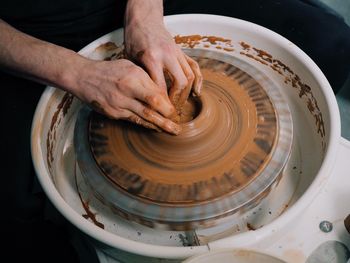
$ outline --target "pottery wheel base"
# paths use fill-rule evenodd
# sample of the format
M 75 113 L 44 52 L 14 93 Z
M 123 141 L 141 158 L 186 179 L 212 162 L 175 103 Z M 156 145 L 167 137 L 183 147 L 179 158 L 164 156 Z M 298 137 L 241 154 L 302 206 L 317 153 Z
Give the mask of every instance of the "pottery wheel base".
M 98 198 L 120 215 L 130 219 L 152 227 L 162 225 L 176 230 L 210 226 L 220 219 L 259 202 L 269 191 L 270 186 L 277 180 L 289 156 L 292 138 L 292 122 L 288 107 L 274 86 L 274 92 L 269 92 L 274 85 L 264 76 L 263 84 L 252 77 L 263 75 L 242 61 L 216 52 L 206 52 L 207 57 L 192 55 L 199 62 L 204 78 L 202 95 L 194 100 L 196 116 L 191 120 L 182 124 L 182 132 L 177 136 L 150 130 L 122 121 L 111 120 L 86 108 L 79 113 L 75 134 L 75 143 L 78 163 L 84 178 Z M 241 71 L 241 67 L 250 68 L 251 72 Z M 268 89 L 262 85 L 268 85 Z

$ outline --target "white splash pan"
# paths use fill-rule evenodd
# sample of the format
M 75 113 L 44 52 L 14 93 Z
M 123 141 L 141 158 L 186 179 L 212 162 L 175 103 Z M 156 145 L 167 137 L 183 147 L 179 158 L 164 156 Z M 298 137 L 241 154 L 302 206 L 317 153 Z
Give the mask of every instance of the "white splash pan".
M 65 93 L 52 87 L 46 89 L 37 107 L 32 128 L 32 154 L 36 172 L 45 192 L 56 208 L 75 226 L 100 244 L 103 250 L 111 255 L 117 256 L 120 251 L 152 258 L 181 259 L 208 251 L 212 248 L 263 248 L 265 244 L 271 243 L 293 227 L 292 221 L 305 212 L 308 206 L 325 185 L 332 172 L 340 144 L 340 117 L 335 97 L 327 80 L 315 63 L 298 47 L 283 37 L 263 27 L 241 20 L 220 16 L 192 14 L 165 17 L 166 26 L 173 35 L 211 35 L 232 40 L 230 47 L 233 51 L 219 49 L 214 45 L 205 48 L 203 43 L 194 48 L 210 49 L 236 57 L 252 66 L 264 74 L 279 87 L 292 112 L 294 131 L 294 138 L 292 153 L 283 178 L 272 193 L 250 212 L 242 215 L 242 222 L 221 233 L 220 226 L 213 229 L 196 231 L 195 235 L 199 238 L 200 245 L 190 246 L 183 246 L 183 238 L 187 233 L 151 229 L 119 218 L 91 196 L 81 180 L 77 170 L 78 187 L 84 200 L 88 199 L 91 210 L 97 213 L 97 219 L 106 226 L 102 229 L 83 217 L 84 211 L 75 184 L 75 160 L 73 144 L 73 131 L 77 113 L 81 106 L 80 102 L 74 98 L 70 105 L 68 99 L 64 104 Z M 101 59 L 107 56 L 108 52 L 95 49 L 106 42 L 123 43 L 123 30 L 118 30 L 100 38 L 83 49 L 80 54 L 95 59 Z M 265 51 L 273 57 L 274 63 L 278 60 L 289 68 L 279 73 L 270 64 L 258 57 L 254 48 Z M 289 78 L 295 75 L 299 75 L 301 86 L 312 89 L 300 98 L 300 85 L 294 88 Z M 320 132 L 315 116 L 322 117 L 323 125 Z M 251 46 L 250 50 L 245 50 L 240 42 L 245 42 Z M 254 224 L 255 231 L 248 231 L 247 224 Z M 52 161 L 47 158 L 48 152 L 54 157 Z

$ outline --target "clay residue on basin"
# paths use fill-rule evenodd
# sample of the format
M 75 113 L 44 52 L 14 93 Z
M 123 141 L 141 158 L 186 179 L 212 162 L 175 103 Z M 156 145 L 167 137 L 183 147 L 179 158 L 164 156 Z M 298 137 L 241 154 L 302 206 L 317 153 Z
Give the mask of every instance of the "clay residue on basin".
M 283 77 L 286 84 L 291 84 L 292 87 L 298 90 L 299 98 L 303 98 L 306 100 L 306 104 L 307 108 L 312 115 L 315 121 L 317 132 L 322 138 L 322 148 L 325 152 L 326 144 L 324 140 L 325 136 L 325 127 L 322 113 L 319 108 L 317 101 L 309 85 L 302 81 L 298 74 L 297 74 L 288 66 L 284 63 L 278 59 L 274 57 L 269 53 L 261 49 L 252 46 L 243 41 L 240 42 L 242 50 L 240 54 L 257 61 L 264 65 L 268 66 Z
M 230 52 L 234 51 L 231 39 L 215 36 L 210 36 L 192 35 L 188 35 L 182 36 L 177 34 L 174 38 L 176 44 L 180 44 L 182 47 L 193 48 L 202 44 L 203 48 L 208 48 L 213 45 L 218 49 L 222 49 L 226 51 Z
M 54 160 L 54 156 L 53 152 L 54 148 L 54 144 L 56 139 L 56 129 L 61 120 L 67 113 L 73 101 L 74 96 L 68 93 L 65 93 L 60 103 L 57 105 L 56 110 L 52 117 L 50 127 L 47 136 L 46 143 L 47 153 L 46 155 L 48 168 L 51 169 L 52 164 Z
M 284 62 L 275 57 L 268 52 L 252 45 L 244 41 L 238 41 L 236 48 L 233 40 L 224 38 L 219 36 L 184 35 L 176 35 L 174 38 L 176 43 L 185 48 L 209 48 L 213 47 L 225 51 L 235 52 L 236 51 L 241 55 L 254 60 L 264 65 L 269 67 L 280 75 L 284 80 L 284 82 L 297 90 L 299 97 L 305 100 L 307 108 L 315 120 L 316 130 L 321 138 L 322 150 L 325 151 L 327 146 L 325 140 L 326 132 L 322 112 L 321 112 L 315 97 L 310 86 L 301 79 L 295 71 Z M 213 40 L 209 42 L 209 38 Z

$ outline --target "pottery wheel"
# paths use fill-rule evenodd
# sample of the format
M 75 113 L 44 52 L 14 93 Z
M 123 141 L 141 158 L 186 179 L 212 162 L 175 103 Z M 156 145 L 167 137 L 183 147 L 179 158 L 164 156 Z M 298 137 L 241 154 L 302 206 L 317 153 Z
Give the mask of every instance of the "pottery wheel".
M 168 225 L 172 228 L 191 228 L 190 224 L 201 225 L 206 221 L 232 214 L 244 204 L 252 202 L 268 192 L 268 188 L 278 177 L 288 158 L 291 142 L 291 117 L 285 106 L 281 106 L 279 110 L 273 100 L 276 94 L 271 97 L 263 86 L 252 76 L 235 65 L 224 60 L 221 54 L 213 52 L 217 58 L 195 57 L 200 65 L 204 79 L 202 93 L 199 98 L 191 98 L 180 135 L 175 136 L 162 132 L 153 131 L 122 121 L 111 120 L 95 112 L 85 113 L 83 135 L 79 140 L 86 146 L 78 153 L 78 162 L 83 171 L 84 176 L 100 199 L 114 208 L 121 215 L 151 226 L 158 222 Z M 84 161 L 79 155 L 89 156 L 95 162 L 93 170 L 85 168 Z M 109 187 L 102 190 L 96 189 L 97 176 Z M 290 122 L 281 126 L 280 114 Z M 284 139 L 287 128 L 289 132 Z

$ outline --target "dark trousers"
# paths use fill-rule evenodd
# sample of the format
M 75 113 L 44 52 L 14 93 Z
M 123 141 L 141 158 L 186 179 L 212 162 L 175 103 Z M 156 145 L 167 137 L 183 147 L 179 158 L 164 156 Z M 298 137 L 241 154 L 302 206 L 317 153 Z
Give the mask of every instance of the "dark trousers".
M 36 180 L 30 153 L 30 133 L 33 114 L 44 87 L 38 84 L 11 76 L 0 72 L 0 85 L 2 94 L 1 113 L 2 130 L 1 147 L 2 164 L 4 168 L 2 174 L 0 197 L 1 209 L 1 235 L 7 244 L 3 251 L 8 252 L 10 257 L 46 262 L 47 260 L 42 251 L 52 255 L 50 262 L 78 262 L 78 257 L 69 243 L 69 234 L 65 223 L 59 224 L 45 217 L 45 208 L 49 204 Z M 204 1 L 174 0 L 165 2 L 165 14 L 200 13 L 224 15 L 244 19 L 262 25 L 284 36 L 304 50 L 319 66 L 330 82 L 335 92 L 343 85 L 350 71 L 350 29 L 339 17 L 310 0 L 228 0 Z M 89 31 L 89 36 L 78 41 L 76 37 L 60 39 L 60 35 L 65 33 L 57 31 L 57 35 L 46 37 L 43 33 L 42 38 L 76 50 L 81 48 L 102 34 L 121 26 L 121 23 L 112 22 L 106 25 L 105 19 L 111 20 L 112 13 L 108 13 L 98 19 L 102 23 L 96 23 L 96 28 Z M 83 35 L 78 26 L 76 31 Z M 24 251 L 19 253 L 10 251 Z

